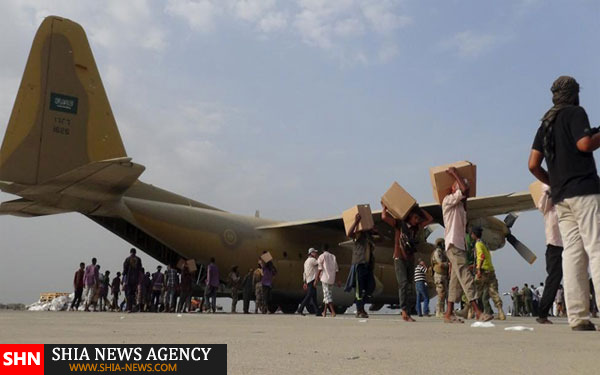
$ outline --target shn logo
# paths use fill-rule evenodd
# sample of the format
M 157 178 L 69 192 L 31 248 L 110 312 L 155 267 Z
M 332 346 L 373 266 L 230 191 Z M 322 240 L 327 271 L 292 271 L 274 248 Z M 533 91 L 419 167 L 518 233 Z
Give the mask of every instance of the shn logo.
M 44 360 L 45 354 L 45 349 L 43 344 L 0 344 L 0 375 L 43 375 L 45 362 Z
M 40 352 L 5 352 L 3 356 L 4 361 L 3 364 L 5 366 L 30 366 L 34 365 L 41 366 Z

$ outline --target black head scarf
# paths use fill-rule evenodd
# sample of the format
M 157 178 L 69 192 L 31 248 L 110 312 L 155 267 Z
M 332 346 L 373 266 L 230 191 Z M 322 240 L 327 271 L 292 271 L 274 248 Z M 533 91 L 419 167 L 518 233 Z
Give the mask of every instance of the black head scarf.
M 553 160 L 555 155 L 554 152 L 554 146 L 553 125 L 557 115 L 563 109 L 572 106 L 579 106 L 579 85 L 573 77 L 567 76 L 561 76 L 555 80 L 551 88 L 553 105 L 545 114 L 542 119 L 543 131 L 543 139 L 544 155 L 547 160 Z

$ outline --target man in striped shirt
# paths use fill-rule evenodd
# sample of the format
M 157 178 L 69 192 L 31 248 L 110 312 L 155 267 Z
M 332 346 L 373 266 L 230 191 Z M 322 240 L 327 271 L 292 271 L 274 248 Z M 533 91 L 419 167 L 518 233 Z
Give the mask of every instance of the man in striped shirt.
M 168 265 L 167 269 L 166 280 L 166 287 L 167 293 L 166 297 L 165 312 L 175 312 L 177 304 L 177 297 L 176 293 L 179 283 L 179 276 L 176 267 L 173 265 Z
M 416 308 L 419 317 L 425 316 L 429 316 L 429 299 L 426 280 L 426 276 L 427 268 L 423 260 L 419 259 L 416 267 L 415 268 L 414 276 L 417 296 Z M 424 305 L 422 311 L 421 307 L 421 301 Z

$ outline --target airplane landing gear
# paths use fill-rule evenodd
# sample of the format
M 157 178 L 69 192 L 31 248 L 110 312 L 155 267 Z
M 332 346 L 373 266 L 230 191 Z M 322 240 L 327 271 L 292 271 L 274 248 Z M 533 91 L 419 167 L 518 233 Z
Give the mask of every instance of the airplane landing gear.
M 340 306 L 338 305 L 334 306 L 335 313 L 341 315 L 345 313 L 348 307 L 346 306 Z
M 279 305 L 277 304 L 276 304 L 270 303 L 272 304 L 269 304 L 268 308 L 268 312 L 273 313 L 274 313 L 279 309 Z
M 280 305 L 281 311 L 285 314 L 293 314 L 297 311 L 299 304 L 289 303 L 287 304 L 282 304 Z

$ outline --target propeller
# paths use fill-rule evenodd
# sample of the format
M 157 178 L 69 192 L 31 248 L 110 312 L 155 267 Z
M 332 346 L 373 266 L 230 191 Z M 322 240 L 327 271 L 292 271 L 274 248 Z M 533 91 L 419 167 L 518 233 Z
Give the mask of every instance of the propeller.
M 533 264 L 538 257 L 525 245 L 521 242 L 511 233 L 511 229 L 519 215 L 515 213 L 510 213 L 505 217 L 504 222 L 508 229 L 508 233 L 506 239 L 514 248 L 529 264 Z
M 434 223 L 427 226 L 424 230 L 424 239 L 427 240 L 430 235 L 439 227 L 442 227 L 439 225 Z

